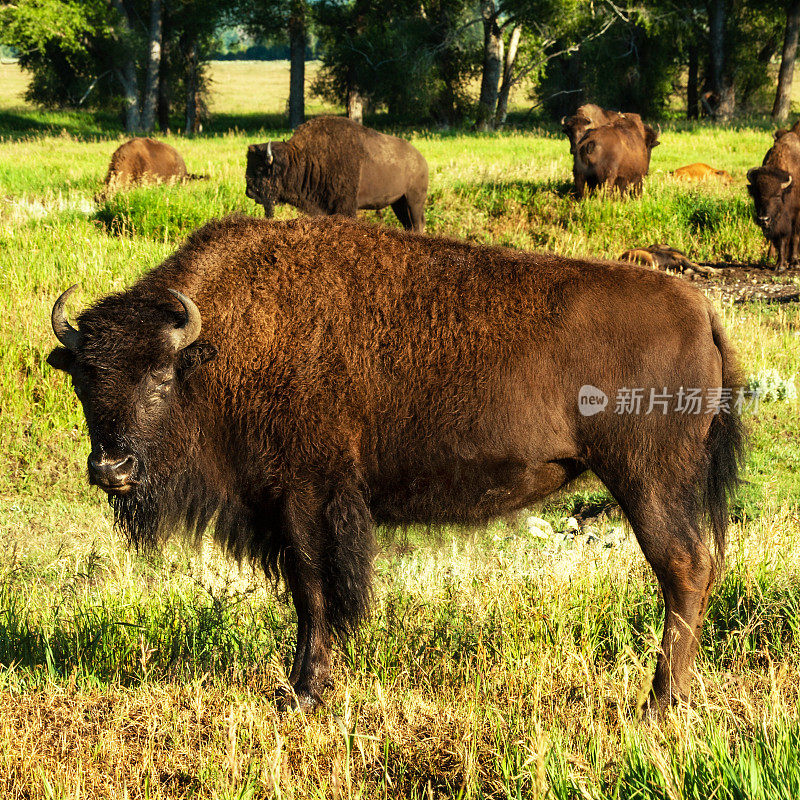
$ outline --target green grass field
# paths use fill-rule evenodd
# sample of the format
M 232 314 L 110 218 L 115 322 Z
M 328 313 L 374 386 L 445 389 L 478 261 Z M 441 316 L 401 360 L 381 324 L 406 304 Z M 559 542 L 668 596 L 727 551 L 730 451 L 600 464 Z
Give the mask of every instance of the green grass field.
M 271 698 L 290 661 L 295 634 L 291 607 L 253 574 L 227 562 L 209 542 L 197 553 L 176 541 L 160 557 L 140 557 L 122 547 L 100 493 L 85 484 L 87 440 L 80 408 L 66 380 L 44 364 L 54 341 L 48 320 L 53 299 L 77 281 L 83 303 L 123 287 L 174 250 L 186 234 L 210 218 L 235 211 L 259 213 L 243 193 L 246 144 L 280 136 L 284 66 L 276 65 L 257 91 L 264 104 L 250 108 L 255 66 L 215 65 L 214 119 L 197 138 L 166 137 L 208 181 L 139 189 L 98 206 L 92 201 L 121 136 L 116 121 L 90 114 L 37 112 L 18 99 L 22 81 L 0 81 L 0 774 L 0 795 L 11 798 L 636 798 L 793 798 L 800 794 L 800 456 L 797 400 L 769 399 L 746 417 L 751 440 L 744 486 L 735 505 L 727 572 L 714 593 L 696 671 L 692 706 L 672 711 L 661 726 L 638 723 L 634 713 L 655 662 L 663 613 L 655 580 L 618 513 L 612 510 L 592 521 L 593 535 L 542 538 L 529 530 L 524 515 L 477 530 L 383 532 L 375 615 L 351 644 L 334 656 L 335 687 L 318 715 L 278 715 Z M 642 200 L 571 200 L 569 148 L 554 126 L 482 136 L 462 132 L 404 131 L 431 163 L 431 193 L 427 213 L 430 233 L 573 255 L 614 256 L 634 245 L 666 241 L 700 260 L 764 263 L 766 247 L 752 221 L 743 175 L 760 161 L 772 138 L 767 123 L 720 129 L 703 126 L 665 128 Z M 720 307 L 749 378 L 793 387 L 800 365 L 800 308 L 752 304 Z M 534 511 L 562 532 L 578 507 L 606 503 L 605 491 L 591 477 Z M 732 186 L 677 184 L 667 172 L 692 161 L 707 161 L 734 174 Z

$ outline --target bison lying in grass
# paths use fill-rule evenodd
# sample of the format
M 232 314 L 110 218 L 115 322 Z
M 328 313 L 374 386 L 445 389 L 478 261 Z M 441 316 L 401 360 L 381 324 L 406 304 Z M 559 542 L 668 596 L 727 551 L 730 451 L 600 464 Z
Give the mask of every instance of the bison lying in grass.
M 275 203 L 287 203 L 310 215 L 335 214 L 355 217 L 358 209 L 380 210 L 390 205 L 404 228 L 422 232 L 425 224 L 424 208 L 428 189 L 428 166 L 423 156 L 410 144 L 396 137 L 383 134 L 341 117 L 319 117 L 300 125 L 288 142 L 271 142 L 249 146 L 247 155 L 246 195 L 263 206 L 266 217 L 273 217 Z
M 725 550 L 728 494 L 735 485 L 743 437 L 732 394 L 739 384 L 735 360 L 719 317 L 707 299 L 684 280 L 635 266 L 578 260 L 473 245 L 339 220 L 298 219 L 282 223 L 239 217 L 212 222 L 192 235 L 181 249 L 127 290 L 101 299 L 70 325 L 64 312 L 69 289 L 53 307 L 52 325 L 60 343 L 47 362 L 69 373 L 85 414 L 90 438 L 89 480 L 108 494 L 117 524 L 135 545 L 153 545 L 177 528 L 197 535 L 209 526 L 226 549 L 284 578 L 298 612 L 298 638 L 290 679 L 299 706 L 315 707 L 329 682 L 332 637 L 350 635 L 370 610 L 376 524 L 479 523 L 530 505 L 592 469 L 621 505 L 664 592 L 665 625 L 649 706 L 652 711 L 689 696 L 691 670 L 714 577 Z M 708 522 L 715 538 L 716 563 L 703 532 Z M 702 399 L 701 407 L 681 406 L 689 392 Z
M 123 144 L 113 153 L 100 198 L 110 195 L 119 190 L 146 183 L 175 182 L 198 179 L 204 176 L 189 174 L 183 159 L 174 147 L 150 138 L 134 138 Z

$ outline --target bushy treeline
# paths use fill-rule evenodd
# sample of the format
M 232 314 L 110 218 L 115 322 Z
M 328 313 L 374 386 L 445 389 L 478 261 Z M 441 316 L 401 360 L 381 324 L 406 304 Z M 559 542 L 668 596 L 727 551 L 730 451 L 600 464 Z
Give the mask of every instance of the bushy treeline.
M 262 41 L 288 48 L 292 73 L 289 104 L 290 125 L 303 121 L 304 65 L 312 38 L 323 65 L 312 91 L 326 99 L 346 106 L 351 117 L 360 118 L 365 106 L 400 119 L 455 124 L 471 122 L 483 131 L 505 125 L 511 91 L 522 85 L 531 105 L 559 117 L 586 100 L 651 116 L 676 113 L 674 97 L 681 97 L 681 114 L 726 120 L 737 114 L 771 109 L 777 120 L 786 118 L 800 22 L 800 0 L 443 0 L 13 0 L 0 0 L 0 41 L 17 49 L 21 65 L 33 74 L 28 97 L 46 106 L 123 107 L 128 130 L 152 130 L 157 121 L 166 128 L 171 113 L 182 112 L 187 130 L 195 130 L 202 107 L 205 64 L 218 45 L 216 32 L 234 27 Z

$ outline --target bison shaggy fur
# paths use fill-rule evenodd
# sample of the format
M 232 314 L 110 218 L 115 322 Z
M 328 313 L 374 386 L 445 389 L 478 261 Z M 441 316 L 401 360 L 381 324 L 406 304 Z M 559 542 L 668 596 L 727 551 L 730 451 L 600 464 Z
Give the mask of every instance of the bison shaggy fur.
M 91 444 L 89 477 L 109 494 L 117 523 L 137 545 L 153 544 L 177 528 L 199 535 L 207 526 L 231 553 L 263 565 L 268 574 L 283 577 L 298 611 L 298 639 L 290 680 L 300 706 L 317 705 L 330 678 L 331 636 L 351 633 L 371 607 L 375 525 L 478 523 L 531 505 L 591 469 L 622 506 L 663 589 L 665 620 L 650 709 L 685 699 L 716 565 L 703 534 L 706 520 L 714 534 L 718 556 L 724 552 L 728 494 L 733 488 L 743 438 L 734 405 L 697 414 L 656 412 L 626 413 L 585 413 L 580 399 L 587 389 L 611 399 L 628 386 L 677 396 L 681 386 L 706 393 L 732 392 L 738 384 L 735 360 L 715 309 L 686 281 L 636 266 L 586 261 L 486 247 L 334 219 L 278 222 L 240 217 L 210 223 L 192 235 L 181 249 L 125 291 L 105 297 L 79 316 L 76 329 L 67 322 L 62 295 L 53 308 L 53 328 L 63 345 L 50 353 L 49 364 L 69 372 L 85 413 Z
M 341 215 L 354 217 L 359 209 L 379 210 L 390 205 L 404 228 L 422 232 L 425 224 L 424 208 L 428 189 L 428 164 L 418 150 L 404 140 L 378 132 L 342 117 L 322 116 L 301 124 L 287 142 L 271 142 L 249 146 L 247 154 L 246 195 L 263 206 L 266 217 L 273 217 L 275 203 L 287 203 L 310 215 Z
M 109 195 L 118 190 L 149 183 L 184 181 L 201 177 L 189 174 L 182 156 L 173 146 L 150 138 L 134 138 L 124 143 L 113 153 L 104 183 L 104 188 L 101 196 Z
M 623 193 L 630 191 L 636 195 L 641 194 L 643 179 L 649 170 L 652 149 L 658 145 L 658 134 L 652 127 L 644 124 L 638 115 L 621 115 L 619 119 L 588 131 L 578 142 L 573 171 L 577 196 L 582 197 L 586 189 L 592 190 L 603 187 Z
M 765 156 L 762 166 L 747 171 L 748 190 L 754 202 L 754 218 L 770 244 L 770 253 L 776 255 L 776 270 L 781 271 L 800 259 L 800 137 L 792 131 L 788 131 L 777 139 Z

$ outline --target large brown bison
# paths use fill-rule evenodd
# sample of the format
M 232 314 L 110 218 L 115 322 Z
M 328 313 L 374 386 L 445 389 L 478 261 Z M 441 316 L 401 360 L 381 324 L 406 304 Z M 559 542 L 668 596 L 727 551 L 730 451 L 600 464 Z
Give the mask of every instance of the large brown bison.
M 118 190 L 141 184 L 165 182 L 176 182 L 203 178 L 188 173 L 184 160 L 175 148 L 165 143 L 149 138 L 134 138 L 121 145 L 112 155 L 101 196 L 107 196 Z
M 246 195 L 263 206 L 266 217 L 273 217 L 275 203 L 287 203 L 310 215 L 342 215 L 355 217 L 358 209 L 379 210 L 390 205 L 404 228 L 423 232 L 425 220 L 424 208 L 428 187 L 428 164 L 417 149 L 402 139 L 377 132 L 345 118 L 322 116 L 300 125 L 288 142 L 270 142 L 249 146 L 247 154 Z
M 724 554 L 728 496 L 735 483 L 743 437 L 731 393 L 738 384 L 731 350 L 717 314 L 703 295 L 684 280 L 629 265 L 585 261 L 485 247 L 339 220 L 298 219 L 281 223 L 238 217 L 212 222 L 192 235 L 181 249 L 127 290 L 100 300 L 70 325 L 64 311 L 71 288 L 54 303 L 51 324 L 61 344 L 47 362 L 69 373 L 86 417 L 90 439 L 89 480 L 108 493 L 118 525 L 137 546 L 151 544 L 180 527 L 195 535 L 210 525 L 229 552 L 262 564 L 269 575 L 283 575 L 298 612 L 298 639 L 290 679 L 300 706 L 315 706 L 330 680 L 331 637 L 350 634 L 371 605 L 374 524 L 476 523 L 528 506 L 591 469 L 620 503 L 664 592 L 665 625 L 649 709 L 688 697 L 692 667 L 716 566 L 703 534 L 705 518 L 713 530 L 718 560 Z M 682 402 L 693 392 L 705 405 L 689 408 Z
M 754 218 L 770 244 L 770 255 L 774 253 L 777 257 L 775 270 L 780 271 L 800 259 L 800 137 L 792 131 L 787 131 L 777 138 L 765 157 L 762 166 L 747 171 L 748 190 L 754 202 Z
M 635 195 L 641 195 L 643 179 L 649 170 L 652 149 L 659 144 L 657 131 L 642 122 L 638 115 L 621 115 L 619 119 L 607 124 L 588 130 L 577 143 L 573 169 L 577 197 L 583 197 L 586 189 L 592 190 L 603 187 L 625 193 L 629 191 Z

